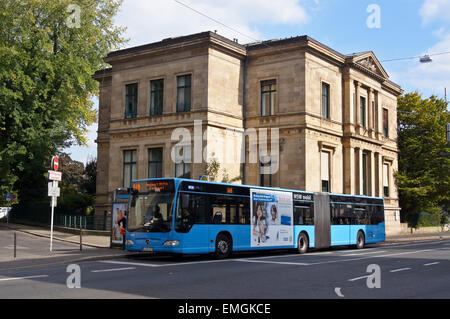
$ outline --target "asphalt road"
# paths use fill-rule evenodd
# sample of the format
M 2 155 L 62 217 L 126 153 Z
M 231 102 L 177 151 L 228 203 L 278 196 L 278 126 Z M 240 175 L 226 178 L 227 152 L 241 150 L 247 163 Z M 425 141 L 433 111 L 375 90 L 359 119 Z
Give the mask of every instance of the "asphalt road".
M 168 256 L 146 256 L 79 263 L 81 288 L 68 288 L 67 283 L 74 285 L 78 282 L 69 277 L 71 273 L 67 272 L 67 264 L 52 265 L 0 270 L 0 298 L 158 298 L 261 299 L 334 298 L 338 299 L 355 298 L 450 298 L 450 239 L 372 245 L 360 251 L 350 247 L 312 252 L 304 255 L 299 255 L 288 252 L 242 253 L 225 260 L 216 260 L 209 256 L 197 256 L 176 258 Z M 380 276 L 374 279 L 377 272 L 367 272 L 369 264 L 374 269 L 379 269 Z M 369 288 L 367 282 L 379 287 Z

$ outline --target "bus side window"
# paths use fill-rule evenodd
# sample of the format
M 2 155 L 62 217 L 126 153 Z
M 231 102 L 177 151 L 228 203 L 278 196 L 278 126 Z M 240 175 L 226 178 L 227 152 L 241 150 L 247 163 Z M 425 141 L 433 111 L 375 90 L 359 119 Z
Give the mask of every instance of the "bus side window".
M 218 224 L 226 222 L 227 203 L 226 199 L 224 197 L 220 196 L 211 196 L 210 194 L 209 199 L 209 209 L 210 211 L 208 215 L 212 220 L 211 222 L 214 224 Z
M 249 198 L 245 197 L 246 198 L 242 197 L 239 201 L 240 201 L 239 208 L 240 211 L 239 216 L 239 223 L 241 224 L 245 224 L 249 225 L 250 223 L 250 213 Z
M 297 202 L 294 206 L 294 225 L 314 225 L 314 210 L 313 205 L 305 203 Z
M 229 203 L 229 215 L 227 215 L 227 223 L 234 224 L 238 224 L 239 222 L 239 208 L 238 204 L 230 200 Z

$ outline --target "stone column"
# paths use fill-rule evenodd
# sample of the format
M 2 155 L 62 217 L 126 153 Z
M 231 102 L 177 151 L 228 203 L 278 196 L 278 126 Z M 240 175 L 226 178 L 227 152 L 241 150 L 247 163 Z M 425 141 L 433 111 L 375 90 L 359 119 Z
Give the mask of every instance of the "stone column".
M 355 93 L 356 99 L 355 103 L 356 109 L 356 120 L 355 124 L 361 126 L 361 122 L 360 107 L 360 88 L 361 84 L 359 82 L 355 82 Z
M 139 179 L 144 179 L 149 177 L 147 176 L 148 170 L 148 149 L 141 145 L 136 149 L 137 154 L 135 155 L 137 156 L 136 161 L 136 178 Z
M 376 176 L 375 178 L 376 173 L 375 166 L 375 153 L 372 151 L 371 150 L 369 161 L 370 159 L 369 176 L 369 185 L 370 185 L 368 194 L 370 194 L 370 196 L 376 196 L 376 187 L 375 182 Z
M 354 107 L 353 102 L 352 85 L 352 81 L 350 77 L 345 75 L 344 80 L 344 124 L 349 124 L 354 123 L 354 113 L 353 109 Z
M 355 194 L 355 149 L 352 147 L 344 147 L 344 193 L 349 194 Z
M 363 193 L 362 186 L 362 175 L 363 171 L 362 164 L 362 152 L 361 148 L 355 148 L 355 177 L 354 175 L 355 181 L 355 195 L 360 195 Z
M 367 128 L 371 130 L 372 128 L 373 130 L 373 116 L 372 103 L 373 99 L 372 97 L 373 93 L 373 89 L 371 88 L 368 89 L 367 107 L 368 119 L 367 124 Z
M 384 190 L 383 189 L 383 166 L 382 157 L 381 153 L 376 153 L 377 171 L 377 196 L 382 197 L 383 197 Z
M 379 116 L 380 118 L 379 109 L 379 105 L 378 101 L 379 97 L 378 91 L 374 90 L 374 100 L 375 104 L 374 117 L 374 129 L 377 134 L 380 130 L 379 129 Z

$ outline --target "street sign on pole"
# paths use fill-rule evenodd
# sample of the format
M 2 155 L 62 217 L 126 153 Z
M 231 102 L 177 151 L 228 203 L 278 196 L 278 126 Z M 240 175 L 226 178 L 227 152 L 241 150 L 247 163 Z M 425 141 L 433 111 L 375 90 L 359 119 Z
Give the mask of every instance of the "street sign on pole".
M 58 186 L 58 181 L 48 182 L 48 196 L 55 197 L 59 197 L 60 195 L 60 188 Z
M 59 167 L 59 160 L 58 156 L 53 156 L 52 159 L 51 166 L 52 170 L 53 170 L 57 171 Z
M 57 204 L 57 199 L 60 195 L 60 189 L 58 186 L 58 181 L 61 181 L 62 173 L 57 171 L 59 167 L 59 161 L 58 156 L 52 156 L 51 167 L 53 169 L 48 171 L 48 177 L 52 182 L 48 182 L 48 194 L 51 198 L 51 226 L 50 247 L 50 251 L 52 251 L 53 232 L 54 214 L 54 208 Z
M 55 171 L 51 170 L 48 171 L 48 176 L 49 180 L 56 181 L 61 181 L 62 179 L 62 173 L 60 172 Z

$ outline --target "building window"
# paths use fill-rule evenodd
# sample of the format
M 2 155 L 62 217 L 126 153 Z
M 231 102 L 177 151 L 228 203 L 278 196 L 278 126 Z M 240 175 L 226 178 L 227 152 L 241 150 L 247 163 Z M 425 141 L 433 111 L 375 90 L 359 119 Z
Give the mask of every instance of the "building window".
M 384 197 L 389 197 L 389 168 L 388 164 L 383 164 L 383 185 Z
M 322 117 L 326 119 L 330 119 L 330 85 L 326 83 L 322 82 Z
M 187 146 L 181 146 L 175 147 L 175 177 L 180 178 L 191 178 L 191 148 L 188 144 Z
M 328 152 L 321 152 L 321 186 L 322 192 L 330 192 L 330 180 L 329 176 L 330 168 L 330 153 Z
M 136 179 L 136 150 L 127 150 L 123 152 L 123 187 L 127 188 L 131 187 L 131 181 Z
M 186 112 L 190 111 L 191 107 L 191 75 L 185 75 L 181 76 L 177 76 L 177 112 Z
M 152 149 L 148 149 L 148 178 L 158 178 L 162 177 L 162 163 L 163 149 L 161 148 L 150 148 Z
M 150 81 L 150 86 L 151 90 L 150 95 L 150 115 L 162 115 L 163 109 L 163 98 L 164 84 L 164 80 L 162 79 L 158 79 L 160 80 L 154 80 Z
M 363 153 L 362 156 L 362 194 L 364 195 L 368 195 L 368 155 L 367 153 Z
M 134 84 L 130 84 L 126 85 L 125 109 L 125 118 L 135 118 L 137 115 L 138 93 L 138 84 L 136 83 L 132 83 Z
M 362 126 L 365 127 L 366 127 L 366 101 L 365 97 L 360 97 L 360 121 Z
M 269 116 L 274 114 L 274 108 L 276 101 L 276 80 L 270 80 L 266 81 L 261 81 L 261 116 Z
M 383 133 L 385 137 L 389 137 L 389 133 L 388 120 L 388 110 L 383 108 Z

